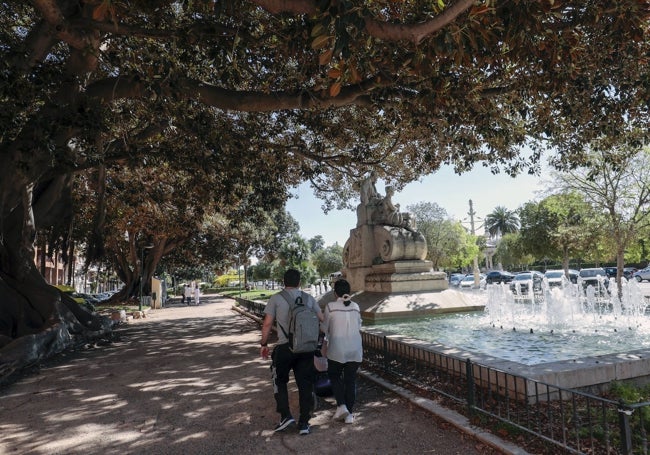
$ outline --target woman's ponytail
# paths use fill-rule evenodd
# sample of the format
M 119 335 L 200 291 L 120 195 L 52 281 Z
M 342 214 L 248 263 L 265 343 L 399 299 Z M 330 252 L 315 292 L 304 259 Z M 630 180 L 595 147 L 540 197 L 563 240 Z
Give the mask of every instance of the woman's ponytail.
M 338 279 L 334 284 L 334 291 L 337 296 L 342 299 L 345 306 L 350 305 L 350 294 L 351 290 L 349 282 L 344 279 Z

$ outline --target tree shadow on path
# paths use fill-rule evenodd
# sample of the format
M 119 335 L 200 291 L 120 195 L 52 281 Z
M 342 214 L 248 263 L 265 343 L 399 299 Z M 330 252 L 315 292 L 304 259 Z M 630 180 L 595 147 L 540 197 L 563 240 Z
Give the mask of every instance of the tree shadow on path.
M 361 384 L 359 390 L 360 419 L 352 426 L 330 421 L 334 403 L 325 399 L 312 420 L 314 433 L 305 439 L 292 430 L 277 435 L 271 431 L 277 420 L 270 379 L 269 362 L 259 359 L 259 326 L 230 311 L 231 300 L 213 299 L 198 307 L 164 309 L 141 321 L 135 321 L 116 331 L 116 342 L 99 348 L 67 353 L 43 366 L 40 370 L 0 390 L 0 453 L 35 454 L 206 454 L 311 452 L 316 453 L 384 453 L 405 448 L 401 442 L 414 439 L 407 432 L 413 430 L 426 433 L 426 428 L 418 429 L 424 413 L 409 411 L 401 400 L 373 384 Z M 402 406 L 403 417 L 396 416 L 397 423 L 389 422 L 391 435 L 382 424 L 381 417 L 392 406 Z M 297 412 L 297 394 L 292 380 L 291 387 L 292 408 Z M 430 434 L 415 449 L 427 447 Z M 454 437 L 455 447 L 462 448 L 457 433 Z M 462 453 L 480 453 L 466 448 Z

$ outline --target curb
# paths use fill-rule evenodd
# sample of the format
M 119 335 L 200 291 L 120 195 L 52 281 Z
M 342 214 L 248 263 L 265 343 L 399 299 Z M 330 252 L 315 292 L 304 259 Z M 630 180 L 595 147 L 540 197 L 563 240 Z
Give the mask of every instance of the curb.
M 461 431 L 471 436 L 477 440 L 508 455 L 530 455 L 528 452 L 512 443 L 504 440 L 495 435 L 473 425 L 469 421 L 466 417 L 456 412 L 441 406 L 429 399 L 421 397 L 401 387 L 391 383 L 371 373 L 359 369 L 359 374 L 365 378 L 374 382 L 379 385 L 408 400 L 426 411 L 431 413 L 449 423 Z

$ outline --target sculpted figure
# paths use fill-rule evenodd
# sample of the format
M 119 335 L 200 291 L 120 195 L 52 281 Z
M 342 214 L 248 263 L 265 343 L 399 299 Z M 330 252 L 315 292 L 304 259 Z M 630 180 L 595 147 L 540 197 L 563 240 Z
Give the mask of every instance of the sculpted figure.
M 369 176 L 363 179 L 360 183 L 360 193 L 361 203 L 365 205 L 373 204 L 378 202 L 382 199 L 375 187 L 377 179 L 376 174 L 373 170 Z
M 391 186 L 386 186 L 385 190 L 386 194 L 382 201 L 383 215 L 384 221 L 388 224 L 398 226 L 402 226 L 402 216 L 399 210 L 401 205 L 392 203 L 392 197 L 394 194 L 394 188 Z
M 408 230 L 414 230 L 414 219 L 410 213 L 400 213 L 400 204 L 393 204 L 392 197 L 395 191 L 392 186 L 386 186 L 385 190 L 387 195 L 381 200 L 379 214 L 379 221 L 387 224 L 404 228 Z

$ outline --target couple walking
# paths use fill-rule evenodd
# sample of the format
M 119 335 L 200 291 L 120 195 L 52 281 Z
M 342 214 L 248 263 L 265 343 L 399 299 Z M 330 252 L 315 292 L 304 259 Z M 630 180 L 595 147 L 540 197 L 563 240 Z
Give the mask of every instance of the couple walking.
M 309 295 L 305 304 L 318 315 L 327 344 L 328 374 L 337 406 L 333 419 L 350 423 L 354 422 L 353 410 L 356 398 L 356 375 L 362 360 L 361 325 L 361 317 L 358 305 L 350 300 L 350 285 L 345 279 L 338 279 L 333 286 L 337 300 L 327 304 L 324 314 L 313 297 Z M 298 389 L 300 413 L 298 424 L 299 434 L 306 435 L 310 433 L 309 421 L 313 402 L 313 383 L 315 375 L 313 352 L 301 353 L 294 353 L 289 349 L 288 340 L 281 329 L 277 331 L 278 342 L 273 351 L 272 357 L 273 384 L 276 403 L 276 410 L 280 415 L 280 423 L 276 426 L 275 431 L 282 431 L 295 424 L 289 407 L 288 390 L 289 373 L 292 369 Z M 270 298 L 265 309 L 265 316 L 262 329 L 261 354 L 265 360 L 269 357 L 268 339 L 274 321 L 283 327 L 289 327 L 289 303 L 278 293 Z M 296 270 L 290 269 L 285 272 L 284 279 L 285 289 L 294 299 L 301 295 L 300 284 L 300 273 Z

